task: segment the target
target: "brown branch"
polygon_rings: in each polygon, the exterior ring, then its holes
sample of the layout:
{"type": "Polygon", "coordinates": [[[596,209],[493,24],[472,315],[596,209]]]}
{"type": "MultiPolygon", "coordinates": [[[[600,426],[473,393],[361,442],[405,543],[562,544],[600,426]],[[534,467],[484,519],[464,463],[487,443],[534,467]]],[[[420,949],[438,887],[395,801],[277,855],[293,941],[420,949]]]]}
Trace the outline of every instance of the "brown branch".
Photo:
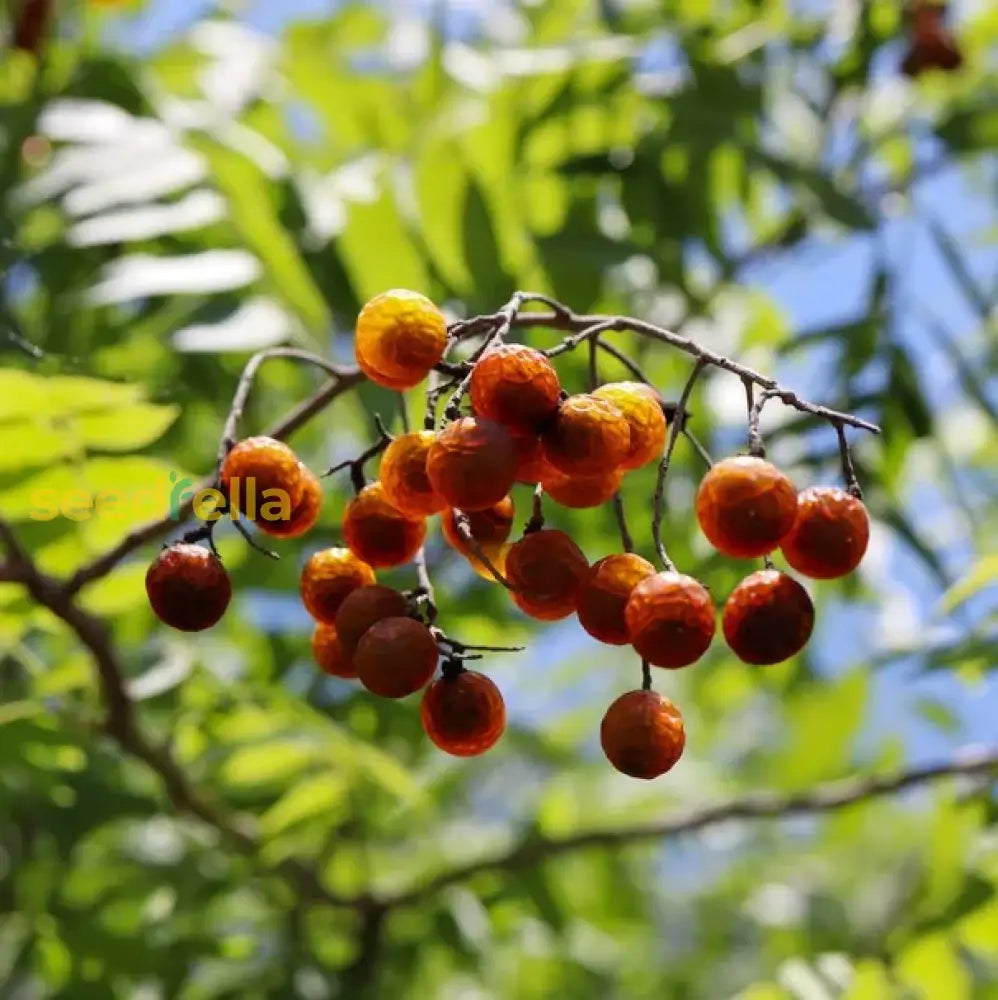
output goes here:
{"type": "Polygon", "coordinates": [[[890,776],[857,777],[820,784],[804,792],[789,795],[768,791],[753,792],[714,804],[683,811],[662,821],[586,832],[555,839],[537,839],[532,835],[504,853],[472,861],[443,872],[420,885],[394,895],[380,898],[383,904],[393,907],[413,905],[426,901],[445,888],[488,872],[508,873],[533,867],[554,857],[589,848],[615,848],[692,833],[726,822],[785,818],[826,813],[887,796],[949,777],[989,775],[998,772],[998,745],[979,748],[965,748],[940,763],[918,767],[890,776]]]}

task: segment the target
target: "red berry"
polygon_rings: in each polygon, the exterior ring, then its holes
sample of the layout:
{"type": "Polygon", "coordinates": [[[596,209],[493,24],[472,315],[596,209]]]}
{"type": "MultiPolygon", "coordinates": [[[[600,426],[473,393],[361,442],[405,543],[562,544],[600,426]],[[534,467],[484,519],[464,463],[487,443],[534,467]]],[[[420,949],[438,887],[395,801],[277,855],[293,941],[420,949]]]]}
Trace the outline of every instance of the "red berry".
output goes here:
{"type": "Polygon", "coordinates": [[[542,434],[545,457],[559,471],[567,475],[594,475],[619,466],[629,454],[630,432],[628,423],[621,411],[609,401],[589,395],[576,395],[562,401],[552,425],[542,434]]]}
{"type": "Polygon", "coordinates": [[[425,686],[435,670],[438,656],[436,643],[428,628],[420,622],[406,617],[391,617],[380,620],[370,627],[360,639],[353,657],[353,663],[362,684],[373,693],[383,697],[395,699],[404,697],[425,686]]]}
{"type": "Polygon", "coordinates": [[[505,706],[500,691],[488,677],[475,671],[463,671],[454,676],[443,676],[433,681],[425,691],[421,707],[423,729],[435,745],[453,756],[467,757],[484,753],[497,742],[505,729],[505,706]]]}
{"type": "Polygon", "coordinates": [[[681,757],[686,742],[682,717],[677,707],[668,699],[654,691],[636,690],[622,695],[610,706],[601,724],[601,743],[608,760],[620,772],[633,778],[652,779],[669,771],[681,757]]]}
{"type": "Polygon", "coordinates": [[[227,454],[222,465],[220,477],[222,488],[234,508],[254,517],[258,516],[261,506],[277,499],[273,491],[281,491],[286,497],[292,511],[301,500],[304,487],[301,463],[292,449],[282,442],[261,435],[239,441],[227,454]]]}
{"type": "Polygon", "coordinates": [[[869,540],[869,520],[863,502],[842,489],[834,487],[811,487],[798,494],[796,519],[790,531],[781,541],[781,549],[790,566],[804,575],[816,579],[838,578],[854,570],[863,559],[869,540]]]}
{"type": "Polygon", "coordinates": [[[345,654],[334,626],[319,622],[314,627],[311,643],[314,657],[321,670],[329,675],[345,679],[355,679],[356,675],[349,657],[345,654]]]}
{"type": "Polygon", "coordinates": [[[428,454],[426,471],[434,489],[452,506],[464,511],[481,510],[501,501],[513,486],[517,464],[517,453],[513,438],[505,428],[495,422],[464,416],[452,422],[439,433],[428,454]]]}
{"type": "Polygon", "coordinates": [[[313,554],[304,567],[301,577],[301,594],[305,608],[315,619],[330,625],[335,624],[335,615],[346,596],[358,587],[375,583],[374,570],[347,548],[334,547],[313,554]]]}
{"type": "Polygon", "coordinates": [[[767,665],[781,662],[797,654],[808,643],[814,623],[814,609],[808,594],[800,584],[788,576],[775,570],[761,570],[743,579],[729,597],[723,612],[723,631],[729,647],[743,662],[756,665],[767,665]]]}
{"type": "Polygon", "coordinates": [[[591,508],[599,506],[609,501],[620,488],[624,473],[622,469],[618,468],[591,475],[565,475],[553,469],[541,481],[545,492],[553,501],[565,507],[576,509],[591,508]]]}
{"type": "Polygon", "coordinates": [[[178,543],[164,549],[149,567],[145,580],[148,598],[153,611],[162,622],[180,631],[195,632],[212,627],[220,620],[227,608],[231,597],[231,582],[219,559],[208,549],[194,544],[178,543]]]}
{"type": "Polygon", "coordinates": [[[426,532],[425,521],[413,519],[401,513],[388,502],[380,481],[365,486],[347,505],[343,518],[343,536],[349,548],[372,567],[381,568],[400,565],[412,561],[422,545],[426,532]]]}
{"type": "Polygon", "coordinates": [[[385,618],[406,616],[407,609],[406,600],[400,592],[385,586],[375,584],[360,587],[348,594],[336,613],[335,626],[344,655],[351,660],[361,638],[372,625],[385,618]]]}
{"type": "Polygon", "coordinates": [[[553,415],[558,408],[561,390],[559,378],[549,359],[541,352],[521,344],[504,344],[486,351],[474,366],[470,382],[471,405],[479,416],[495,421],[520,434],[535,434],[553,415]]]}
{"type": "Polygon", "coordinates": [[[254,520],[258,527],[266,533],[277,537],[288,538],[300,537],[312,529],[318,520],[323,500],[323,492],[319,478],[305,466],[300,463],[302,487],[302,495],[297,505],[291,510],[290,517],[286,520],[275,520],[259,516],[254,520]]]}
{"type": "Polygon", "coordinates": [[[424,430],[404,434],[392,441],[381,458],[380,477],[386,500],[400,512],[410,518],[425,518],[446,508],[446,502],[434,489],[427,474],[426,465],[430,448],[437,437],[433,432],[424,430]]]}
{"type": "Polygon", "coordinates": [[[506,577],[513,588],[513,600],[527,615],[542,620],[558,620],[566,617],[576,610],[578,592],[583,578],[589,567],[584,554],[568,535],[558,530],[542,530],[528,534],[511,546],[506,558],[506,577]]]}
{"type": "MultiPolygon", "coordinates": [[[[467,512],[468,526],[472,536],[483,548],[494,549],[507,540],[512,529],[514,514],[514,503],[508,495],[498,502],[484,509],[467,512]]],[[[467,557],[472,557],[474,553],[471,547],[460,534],[457,525],[456,511],[449,507],[442,515],[441,524],[443,535],[449,544],[467,557]]]]}
{"type": "Polygon", "coordinates": [[[618,382],[605,384],[593,392],[594,397],[606,400],[618,408],[628,423],[630,432],[629,450],[620,467],[625,470],[636,469],[662,456],[666,439],[667,424],[658,393],[649,385],[641,382],[618,382]]]}
{"type": "Polygon", "coordinates": [[[662,572],[645,578],[634,586],[625,608],[625,619],[632,644],[637,652],[652,665],[670,668],[684,667],[698,660],[710,646],[716,629],[715,610],[709,593],[699,582],[688,576],[674,572],[662,572]]]}
{"type": "Polygon", "coordinates": [[[580,623],[585,630],[596,639],[609,644],[626,645],[630,640],[624,614],[627,602],[635,586],[644,579],[654,574],[655,570],[650,562],[633,553],[609,555],[592,565],[583,578],[578,593],[577,612],[580,623]]]}

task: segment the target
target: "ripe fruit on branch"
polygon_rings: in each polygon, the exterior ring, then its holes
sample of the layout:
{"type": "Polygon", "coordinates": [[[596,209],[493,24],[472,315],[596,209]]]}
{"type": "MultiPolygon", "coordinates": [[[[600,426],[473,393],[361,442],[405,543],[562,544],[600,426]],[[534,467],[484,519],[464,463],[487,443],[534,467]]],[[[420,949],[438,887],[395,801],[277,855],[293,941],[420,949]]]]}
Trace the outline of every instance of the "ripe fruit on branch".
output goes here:
{"type": "Polygon", "coordinates": [[[422,688],[430,679],[436,667],[438,652],[435,640],[427,627],[420,622],[406,617],[390,617],[377,622],[368,629],[360,639],[353,657],[353,664],[361,683],[373,693],[383,697],[396,699],[404,697],[422,688]]]}
{"type": "Polygon", "coordinates": [[[702,584],[687,575],[674,572],[663,572],[644,578],[634,587],[625,607],[625,620],[632,645],[639,654],[653,665],[670,668],[684,667],[697,661],[709,647],[716,629],[715,610],[710,594],[702,584]]]}
{"type": "Polygon", "coordinates": [[[375,583],[375,575],[371,566],[360,559],[347,548],[334,547],[314,553],[306,563],[301,576],[301,595],[306,610],[318,621],[333,625],[337,611],[348,594],[359,587],[375,583]]]}
{"type": "Polygon", "coordinates": [[[284,443],[265,436],[255,436],[243,440],[234,445],[223,461],[220,475],[221,485],[233,508],[256,515],[260,504],[267,501],[267,491],[278,490],[285,494],[292,510],[301,502],[304,487],[301,464],[295,452],[284,443]]]}
{"type": "Polygon", "coordinates": [[[162,622],[180,631],[195,632],[210,628],[220,620],[226,610],[231,598],[231,585],[228,575],[217,556],[206,548],[194,544],[178,543],[163,550],[148,568],[145,580],[146,591],[152,610],[162,622]]]}
{"type": "Polygon", "coordinates": [[[816,579],[831,579],[843,576],[854,570],[861,562],[869,541],[869,521],[864,503],[844,490],[834,487],[811,487],[798,494],[796,519],[790,531],[781,541],[781,549],[790,566],[804,575],[816,579]]]}
{"type": "Polygon", "coordinates": [[[375,584],[360,587],[348,594],[336,612],[335,627],[344,655],[350,662],[361,638],[372,625],[385,618],[406,616],[407,609],[406,600],[400,592],[385,586],[375,584]]]}
{"type": "Polygon", "coordinates": [[[382,483],[376,482],[364,487],[348,504],[344,513],[342,527],[345,541],[349,549],[371,566],[377,568],[389,567],[407,563],[414,558],[422,544],[426,533],[425,521],[412,519],[398,511],[386,500],[382,483]]]}
{"type": "Polygon", "coordinates": [[[318,621],[313,631],[311,642],[314,658],[319,667],[328,675],[346,679],[353,679],[357,676],[350,659],[345,653],[335,627],[318,621]]]}
{"type": "Polygon", "coordinates": [[[485,752],[497,742],[505,729],[505,705],[499,689],[486,675],[473,671],[463,670],[455,675],[445,675],[434,680],[425,691],[421,707],[421,717],[424,730],[433,743],[442,750],[455,756],[464,757],[474,756],[485,752]]]}
{"type": "Polygon", "coordinates": [[[299,537],[313,528],[317,521],[322,507],[323,495],[321,483],[318,477],[302,463],[299,463],[302,486],[302,495],[297,505],[292,510],[288,520],[272,520],[258,515],[255,522],[260,529],[269,535],[285,538],[299,537]]]}
{"type": "Polygon", "coordinates": [[[516,481],[522,483],[535,484],[552,475],[560,475],[547,460],[544,454],[543,443],[539,437],[518,435],[514,439],[517,454],[516,481]]]}
{"type": "Polygon", "coordinates": [[[550,360],[541,352],[521,344],[504,344],[486,351],[476,363],[470,379],[470,394],[472,406],[477,415],[500,423],[515,433],[524,434],[536,434],[554,414],[558,408],[561,391],[560,380],[550,360]]]}
{"type": "MultiPolygon", "coordinates": [[[[472,537],[484,548],[495,547],[506,541],[512,529],[514,516],[514,505],[511,497],[507,495],[498,502],[481,510],[470,511],[465,514],[472,537]]],[[[441,520],[442,533],[447,542],[465,556],[470,557],[474,555],[473,550],[460,533],[457,523],[457,513],[454,508],[449,508],[444,511],[441,520]]]]}
{"type": "Polygon", "coordinates": [[[808,594],[798,582],[783,573],[769,569],[756,572],[742,580],[729,597],[725,605],[722,622],[725,638],[730,648],[743,662],[756,665],[767,665],[781,662],[797,654],[808,643],[814,624],[814,609],[808,594]]]}
{"type": "Polygon", "coordinates": [[[527,614],[541,620],[558,620],[566,617],[576,610],[578,590],[589,565],[582,551],[567,534],[559,530],[541,530],[526,535],[511,546],[506,559],[506,576],[513,589],[514,602],[527,614]]]}
{"type": "Polygon", "coordinates": [[[602,721],[600,734],[603,750],[612,765],[623,774],[636,778],[651,779],[669,771],[681,757],[685,744],[685,734],[682,717],[677,707],[662,695],[650,690],[636,690],[624,694],[611,704],[602,721]]]}
{"type": "Polygon", "coordinates": [[[552,424],[542,435],[545,457],[559,471],[567,475],[593,475],[619,466],[629,453],[630,441],[629,424],[621,412],[612,402],[581,393],[562,401],[552,424]]]}
{"type": "Polygon", "coordinates": [[[618,408],[629,425],[630,441],[628,453],[620,465],[623,470],[635,469],[659,458],[663,452],[667,431],[667,421],[661,406],[659,395],[651,386],[641,382],[629,381],[603,384],[592,393],[594,397],[606,400],[618,408]]]}
{"type": "Polygon", "coordinates": [[[933,0],[918,0],[914,6],[911,45],[902,62],[901,68],[906,75],[914,77],[929,69],[938,69],[948,72],[956,71],[963,63],[963,55],[945,21],[946,4],[933,0]]]}
{"type": "Polygon", "coordinates": [[[441,359],[447,342],[446,320],[441,311],[425,296],[408,290],[394,289],[377,295],[365,304],[358,317],[355,338],[355,350],[358,364],[372,380],[393,389],[410,388],[418,384],[441,359]]]}
{"type": "Polygon", "coordinates": [[[423,518],[439,512],[446,507],[446,502],[436,491],[430,482],[426,468],[428,453],[436,437],[432,431],[424,430],[403,434],[390,443],[382,456],[379,473],[385,497],[391,505],[404,515],[414,518],[423,518]]]}
{"type": "Polygon", "coordinates": [[[758,457],[738,456],[725,459],[715,464],[701,481],[696,498],[696,511],[701,530],[714,547],[728,556],[743,558],[763,556],[776,548],[792,527],[797,513],[797,491],[787,477],[768,461],[758,457]]]}
{"type": "Polygon", "coordinates": [[[565,507],[579,509],[597,507],[610,500],[620,487],[624,474],[623,469],[609,469],[594,475],[565,475],[552,468],[550,473],[544,477],[541,481],[546,494],[557,503],[565,507]]]}
{"type": "Polygon", "coordinates": [[[469,512],[486,508],[502,500],[513,485],[517,466],[517,454],[513,438],[507,430],[495,422],[471,417],[463,417],[452,422],[439,433],[430,448],[427,460],[427,472],[434,489],[453,507],[469,512]]]}
{"type": "Polygon", "coordinates": [[[650,562],[633,553],[624,553],[607,556],[594,563],[583,578],[578,592],[577,613],[581,626],[593,637],[608,644],[626,645],[630,640],[624,613],[625,607],[635,586],[644,579],[655,574],[655,569],[650,562]]]}

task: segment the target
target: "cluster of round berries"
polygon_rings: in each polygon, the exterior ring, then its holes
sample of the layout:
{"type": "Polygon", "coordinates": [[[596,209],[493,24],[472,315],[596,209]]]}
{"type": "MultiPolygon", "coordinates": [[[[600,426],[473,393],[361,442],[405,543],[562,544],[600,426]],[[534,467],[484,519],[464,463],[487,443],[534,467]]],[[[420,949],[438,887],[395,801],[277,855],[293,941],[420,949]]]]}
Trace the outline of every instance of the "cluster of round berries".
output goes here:
{"type": "MultiPolygon", "coordinates": [[[[465,390],[471,399],[472,416],[448,407],[450,419],[441,430],[412,431],[385,442],[377,481],[360,486],[341,519],[345,546],[313,553],[301,575],[302,603],[316,622],[312,643],[315,660],[330,675],[357,679],[376,695],[399,699],[426,687],[421,712],[426,733],[440,748],[465,757],[493,746],[506,725],[503,699],[490,679],[464,667],[419,600],[376,583],[375,570],[412,562],[424,543],[427,518],[440,513],[444,537],[486,579],[502,579],[519,609],[537,620],[556,621],[575,614],[587,633],[607,644],[631,645],[648,666],[682,668],[699,660],[713,642],[717,615],[710,593],[699,581],[673,570],[660,572],[634,552],[611,554],[592,565],[572,538],[532,517],[520,540],[510,543],[514,511],[510,491],[516,482],[537,484],[553,501],[569,507],[597,507],[617,493],[625,473],[659,458],[666,442],[667,409],[653,388],[638,382],[608,383],[588,394],[566,395],[548,355],[521,344],[490,343],[459,370],[458,406],[465,390]],[[430,684],[443,650],[443,674],[430,684]]],[[[746,577],[729,596],[722,614],[723,634],[732,651],[747,664],[774,664],[797,654],[810,638],[815,614],[808,594],[795,579],[770,567],[769,554],[779,547],[793,570],[819,580],[852,572],[865,552],[869,529],[864,504],[849,492],[826,486],[799,492],[785,475],[761,457],[739,456],[713,464],[699,486],[695,511],[702,531],[715,549],[733,558],[767,558],[767,567],[746,577]]],[[[368,302],[359,316],[356,333],[357,363],[372,380],[392,389],[412,388],[440,363],[449,343],[445,317],[428,299],[416,293],[392,290],[368,302]]],[[[679,709],[646,686],[614,701],[601,724],[601,743],[612,765],[627,775],[648,778],[664,773],[680,758],[686,740],[679,709]]],[[[301,534],[315,523],[321,502],[319,482],[287,446],[268,438],[249,438],[230,449],[219,475],[231,507],[239,508],[238,483],[286,492],[291,513],[283,522],[256,518],[261,530],[287,537],[301,534]]],[[[229,602],[229,581],[217,558],[205,548],[182,544],[166,549],[149,570],[147,585],[156,614],[174,627],[194,630],[215,624],[229,602]]]]}

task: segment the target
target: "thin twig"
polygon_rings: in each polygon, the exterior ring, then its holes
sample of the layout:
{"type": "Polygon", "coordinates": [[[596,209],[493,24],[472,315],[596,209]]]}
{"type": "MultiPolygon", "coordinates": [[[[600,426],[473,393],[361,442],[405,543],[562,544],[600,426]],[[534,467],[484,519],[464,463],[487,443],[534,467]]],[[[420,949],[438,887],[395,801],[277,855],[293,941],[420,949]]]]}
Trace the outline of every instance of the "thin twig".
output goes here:
{"type": "Polygon", "coordinates": [[[709,468],[713,465],[713,461],[708,451],[693,433],[689,430],[688,426],[682,429],[681,433],[690,443],[705,465],[709,468]]]}
{"type": "Polygon", "coordinates": [[[482,565],[486,568],[494,580],[510,590],[514,589],[502,572],[498,569],[486,553],[477,539],[473,536],[468,516],[465,512],[454,508],[454,523],[459,535],[482,565]]]}
{"type": "Polygon", "coordinates": [[[626,520],[626,515],[621,493],[619,489],[614,495],[612,500],[615,516],[617,523],[623,551],[627,553],[633,553],[635,549],[633,539],[626,520]]]}
{"type": "Polygon", "coordinates": [[[862,500],[863,494],[857,477],[844,427],[841,422],[833,422],[838,440],[842,469],[847,491],[855,498],[862,500]]]}
{"type": "Polygon", "coordinates": [[[646,659],[642,659],[641,663],[642,675],[642,690],[649,691],[652,689],[652,674],[650,664],[646,659]]]}
{"type": "Polygon", "coordinates": [[[373,419],[378,436],[375,442],[354,459],[345,460],[334,465],[320,475],[325,478],[345,469],[349,470],[352,484],[356,492],[360,492],[366,485],[364,467],[366,463],[384,452],[393,441],[393,437],[378,414],[374,414],[373,419]]]}

